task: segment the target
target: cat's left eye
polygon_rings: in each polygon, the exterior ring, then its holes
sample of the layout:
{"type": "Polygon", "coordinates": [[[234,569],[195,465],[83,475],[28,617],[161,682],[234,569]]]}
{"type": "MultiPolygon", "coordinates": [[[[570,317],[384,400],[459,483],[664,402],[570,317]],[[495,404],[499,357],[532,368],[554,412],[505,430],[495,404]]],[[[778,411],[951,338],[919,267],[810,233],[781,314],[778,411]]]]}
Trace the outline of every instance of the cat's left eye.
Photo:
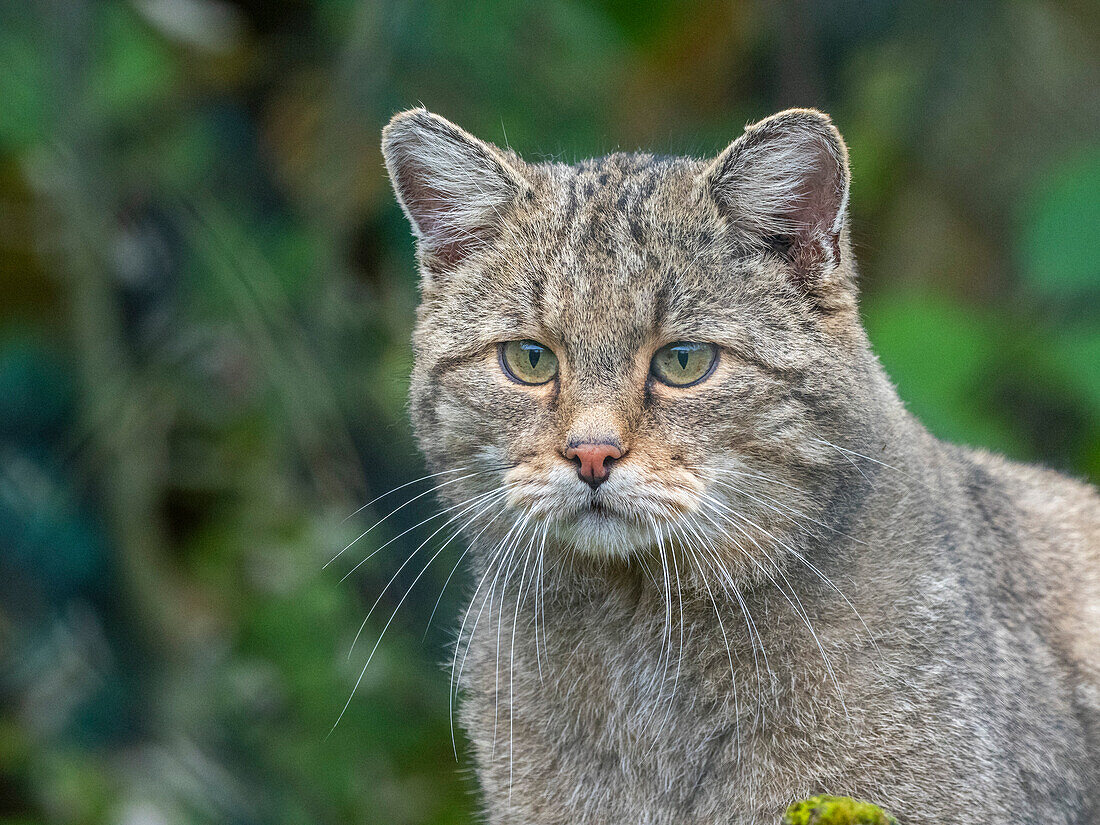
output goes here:
{"type": "Polygon", "coordinates": [[[558,373],[558,359],[548,347],[531,340],[518,340],[504,343],[500,349],[500,361],[505,372],[512,378],[520,383],[532,385],[544,384],[553,379],[558,373]]]}
{"type": "Polygon", "coordinates": [[[661,348],[653,357],[651,364],[651,373],[660,381],[670,386],[685,387],[698,383],[710,375],[717,360],[717,347],[712,344],[680,341],[669,344],[661,348]]]}

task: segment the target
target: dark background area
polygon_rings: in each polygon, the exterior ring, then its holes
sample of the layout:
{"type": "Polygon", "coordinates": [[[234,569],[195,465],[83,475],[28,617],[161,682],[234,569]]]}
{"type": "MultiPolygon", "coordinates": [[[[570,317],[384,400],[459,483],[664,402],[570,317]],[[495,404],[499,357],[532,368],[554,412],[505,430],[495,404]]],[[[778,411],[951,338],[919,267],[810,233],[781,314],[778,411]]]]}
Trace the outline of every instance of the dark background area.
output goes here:
{"type": "Polygon", "coordinates": [[[404,411],[416,286],[411,235],[384,179],[378,132],[394,112],[420,102],[485,138],[531,157],[571,160],[624,148],[715,155],[751,121],[796,104],[829,110],[850,144],[854,180],[851,205],[867,328],[909,407],[937,434],[1100,480],[1100,22],[1094,0],[995,2],[507,2],[421,3],[348,0],[0,0],[0,823],[470,823],[475,804],[464,758],[456,765],[449,734],[446,653],[466,578],[456,573],[425,636],[429,615],[460,552],[455,542],[427,573],[398,611],[339,725],[330,732],[383,628],[421,565],[419,556],[386,588],[395,570],[435,527],[430,493],[404,507],[326,568],[325,563],[378,518],[431,486],[417,482],[347,518],[371,498],[423,475],[404,411]],[[352,640],[379,593],[383,595],[350,655],[352,640]]]}

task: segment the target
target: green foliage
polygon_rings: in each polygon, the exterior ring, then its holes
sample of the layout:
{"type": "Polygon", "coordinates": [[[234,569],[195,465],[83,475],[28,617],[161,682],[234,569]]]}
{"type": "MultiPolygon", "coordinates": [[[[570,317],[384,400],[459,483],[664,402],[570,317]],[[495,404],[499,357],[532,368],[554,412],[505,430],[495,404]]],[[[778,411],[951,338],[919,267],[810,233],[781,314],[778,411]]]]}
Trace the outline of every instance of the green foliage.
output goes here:
{"type": "Polygon", "coordinates": [[[0,61],[6,68],[0,75],[0,100],[4,100],[4,115],[0,120],[0,151],[23,148],[46,137],[49,104],[47,66],[43,56],[25,26],[18,26],[0,16],[0,61]]]}
{"type": "Polygon", "coordinates": [[[888,815],[875,805],[847,797],[820,795],[791,805],[784,816],[783,825],[896,825],[896,820],[888,815]]]}
{"type": "Polygon", "coordinates": [[[1100,223],[1100,153],[1094,151],[1063,163],[1049,174],[1033,196],[1022,224],[1021,264],[1025,278],[1036,292],[1060,299],[1100,298],[1100,242],[1096,228],[1100,223]]]}
{"type": "Polygon", "coordinates": [[[990,319],[977,315],[949,301],[931,296],[901,295],[882,297],[867,310],[865,322],[880,358],[904,398],[910,398],[909,409],[931,429],[947,440],[966,441],[1019,456],[1023,450],[1009,423],[989,414],[990,394],[985,385],[988,376],[996,375],[997,358],[1004,349],[1008,331],[990,319]],[[909,391],[914,387],[921,387],[919,394],[909,391]]]}
{"type": "Polygon", "coordinates": [[[97,37],[95,57],[89,76],[89,82],[95,91],[86,98],[89,106],[98,110],[98,117],[113,120],[125,120],[136,117],[147,118],[152,107],[163,106],[167,97],[179,83],[179,71],[175,54],[169,44],[127,7],[107,2],[95,8],[94,30],[97,37]]]}

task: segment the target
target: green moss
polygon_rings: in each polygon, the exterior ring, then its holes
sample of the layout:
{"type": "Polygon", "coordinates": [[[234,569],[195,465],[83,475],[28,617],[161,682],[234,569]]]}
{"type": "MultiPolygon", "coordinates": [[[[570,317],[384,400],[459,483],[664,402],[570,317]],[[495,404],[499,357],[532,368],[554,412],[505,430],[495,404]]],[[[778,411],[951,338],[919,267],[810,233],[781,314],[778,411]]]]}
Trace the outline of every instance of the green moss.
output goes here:
{"type": "Polygon", "coordinates": [[[888,815],[875,805],[851,798],[820,795],[794,804],[789,807],[783,820],[783,825],[896,825],[896,820],[888,815]]]}

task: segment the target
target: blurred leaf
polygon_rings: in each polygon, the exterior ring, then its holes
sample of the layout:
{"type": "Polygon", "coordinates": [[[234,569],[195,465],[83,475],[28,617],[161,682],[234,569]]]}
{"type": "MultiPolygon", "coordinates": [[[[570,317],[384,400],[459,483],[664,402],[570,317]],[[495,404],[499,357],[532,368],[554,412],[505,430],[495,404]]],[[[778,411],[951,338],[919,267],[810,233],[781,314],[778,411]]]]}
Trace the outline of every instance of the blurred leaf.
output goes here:
{"type": "Polygon", "coordinates": [[[1087,399],[1087,409],[1091,409],[1095,417],[1100,417],[1100,325],[1092,323],[1068,327],[1056,333],[1051,343],[1051,360],[1059,365],[1069,381],[1081,390],[1087,399]]]}
{"type": "Polygon", "coordinates": [[[1067,299],[1100,291],[1100,157],[1100,152],[1090,152],[1056,166],[1054,170],[1039,177],[1040,184],[1026,203],[1020,245],[1021,267],[1029,285],[1040,294],[1067,299]]]}
{"type": "Polygon", "coordinates": [[[879,297],[865,307],[865,323],[875,350],[909,409],[935,434],[946,440],[986,447],[1016,455],[1023,454],[1023,445],[1008,424],[992,415],[984,402],[988,400],[989,376],[998,374],[996,366],[1003,326],[996,318],[975,312],[930,295],[904,294],[879,297]]]}
{"type": "Polygon", "coordinates": [[[0,119],[0,152],[21,150],[33,142],[46,139],[49,134],[52,95],[49,80],[49,51],[41,47],[40,34],[30,24],[30,19],[10,12],[0,15],[0,100],[3,104],[0,119]]]}
{"type": "Polygon", "coordinates": [[[131,117],[141,114],[148,116],[150,107],[162,103],[177,81],[179,71],[176,56],[164,41],[126,4],[112,0],[98,7],[99,16],[96,31],[99,41],[94,70],[90,79],[89,103],[105,117],[131,117]]]}

